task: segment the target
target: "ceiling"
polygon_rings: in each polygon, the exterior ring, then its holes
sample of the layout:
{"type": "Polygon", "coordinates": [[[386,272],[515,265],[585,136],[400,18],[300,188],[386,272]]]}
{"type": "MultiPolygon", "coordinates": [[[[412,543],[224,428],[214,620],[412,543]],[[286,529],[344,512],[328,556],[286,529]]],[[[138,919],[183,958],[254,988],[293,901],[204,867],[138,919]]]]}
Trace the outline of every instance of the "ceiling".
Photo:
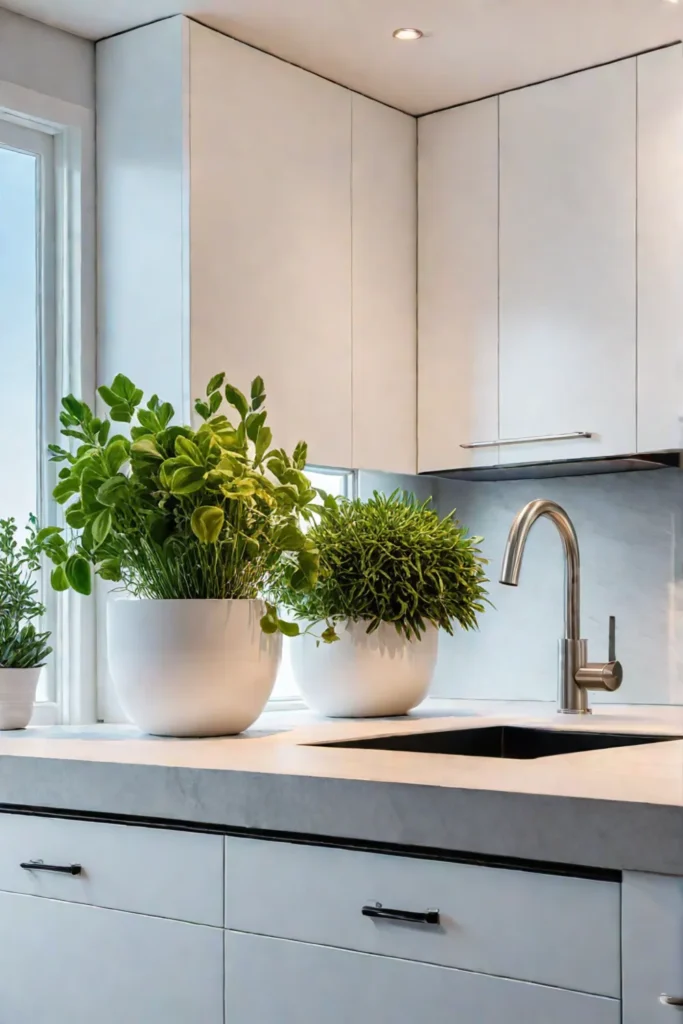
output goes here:
{"type": "Polygon", "coordinates": [[[98,39],[168,15],[184,13],[226,33],[411,113],[421,113],[540,80],[683,38],[683,0],[678,4],[664,0],[0,0],[1,5],[83,36],[98,39]],[[419,42],[397,42],[390,36],[393,29],[404,25],[420,27],[426,35],[419,42]]]}

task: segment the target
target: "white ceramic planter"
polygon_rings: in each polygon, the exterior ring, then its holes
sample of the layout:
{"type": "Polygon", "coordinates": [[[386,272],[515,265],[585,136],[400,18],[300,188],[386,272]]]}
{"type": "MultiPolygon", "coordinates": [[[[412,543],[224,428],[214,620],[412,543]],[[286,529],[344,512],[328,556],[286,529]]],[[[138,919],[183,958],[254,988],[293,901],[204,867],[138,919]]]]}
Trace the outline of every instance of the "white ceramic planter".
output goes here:
{"type": "Polygon", "coordinates": [[[282,635],[265,635],[259,626],[266,607],[261,600],[142,600],[111,597],[108,606],[108,655],[110,672],[124,713],[145,733],[183,737],[237,734],[250,726],[261,713],[272,691],[281,658],[282,635]]]}
{"type": "Polygon", "coordinates": [[[319,644],[310,636],[301,637],[292,643],[292,661],[295,678],[305,701],[312,709],[330,717],[378,717],[404,715],[426,697],[434,672],[438,647],[438,629],[430,624],[420,641],[409,641],[398,634],[392,624],[383,622],[373,634],[366,634],[368,622],[339,624],[336,629],[341,639],[331,645],[319,644]]]}
{"type": "Polygon", "coordinates": [[[38,681],[42,670],[42,666],[30,668],[0,668],[0,730],[13,730],[26,728],[30,721],[33,712],[38,681]]]}

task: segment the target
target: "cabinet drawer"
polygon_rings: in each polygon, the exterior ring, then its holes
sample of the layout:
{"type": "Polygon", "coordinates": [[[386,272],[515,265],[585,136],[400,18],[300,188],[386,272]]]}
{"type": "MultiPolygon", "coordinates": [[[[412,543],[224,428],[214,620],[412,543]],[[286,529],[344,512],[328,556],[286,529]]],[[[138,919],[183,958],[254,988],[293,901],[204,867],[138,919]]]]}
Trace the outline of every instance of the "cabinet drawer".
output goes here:
{"type": "Polygon", "coordinates": [[[0,890],[21,893],[217,926],[222,925],[223,863],[222,836],[96,822],[3,813],[0,817],[0,890]],[[46,865],[58,866],[81,865],[81,873],[76,875],[21,868],[20,864],[40,860],[46,865]]]}
{"type": "Polygon", "coordinates": [[[536,1024],[620,1024],[620,1004],[617,1000],[431,965],[265,937],[226,932],[226,1020],[234,1024],[348,1024],[373,1021],[382,1024],[414,1024],[415,1020],[438,1024],[499,1024],[506,1022],[536,1024]]]}
{"type": "Polygon", "coordinates": [[[3,1024],[223,1024],[223,934],[222,929],[0,891],[0,1019],[3,1024]]]}
{"type": "Polygon", "coordinates": [[[226,928],[438,964],[608,996],[620,995],[620,888],[611,882],[313,846],[237,838],[226,839],[226,928]],[[363,917],[362,907],[376,905],[417,913],[438,908],[441,919],[437,926],[363,917]]]}

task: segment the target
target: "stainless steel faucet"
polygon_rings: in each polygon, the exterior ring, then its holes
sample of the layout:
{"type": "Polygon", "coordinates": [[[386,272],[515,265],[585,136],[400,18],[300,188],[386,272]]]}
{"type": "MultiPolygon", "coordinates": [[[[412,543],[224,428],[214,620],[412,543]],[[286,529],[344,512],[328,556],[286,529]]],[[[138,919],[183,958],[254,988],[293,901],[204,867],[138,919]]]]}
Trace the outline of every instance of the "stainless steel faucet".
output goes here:
{"type": "Polygon", "coordinates": [[[562,539],[565,555],[565,634],[559,645],[558,713],[583,714],[590,713],[587,698],[587,690],[615,691],[621,686],[624,670],[615,657],[615,618],[609,617],[609,661],[605,663],[588,663],[587,640],[580,638],[580,560],[578,540],[573,524],[565,510],[553,501],[538,499],[529,503],[518,513],[510,529],[502,564],[500,583],[510,586],[517,586],[525,547],[529,532],[538,518],[547,517],[556,525],[562,539]]]}

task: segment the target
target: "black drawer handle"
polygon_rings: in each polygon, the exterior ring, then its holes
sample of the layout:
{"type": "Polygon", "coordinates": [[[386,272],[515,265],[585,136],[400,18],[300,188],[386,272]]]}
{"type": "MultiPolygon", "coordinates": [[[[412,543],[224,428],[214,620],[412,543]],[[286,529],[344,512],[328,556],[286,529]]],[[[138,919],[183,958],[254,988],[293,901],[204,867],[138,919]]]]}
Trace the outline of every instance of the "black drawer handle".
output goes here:
{"type": "Polygon", "coordinates": [[[41,861],[31,861],[21,863],[20,866],[23,869],[33,871],[42,871],[65,874],[76,876],[82,874],[82,868],[80,864],[63,865],[52,865],[46,864],[41,861]]]}
{"type": "Polygon", "coordinates": [[[440,914],[439,910],[429,910],[422,912],[417,912],[395,909],[386,908],[379,904],[373,905],[366,905],[362,907],[362,915],[369,918],[390,920],[424,924],[435,926],[440,925],[440,914]]]}

